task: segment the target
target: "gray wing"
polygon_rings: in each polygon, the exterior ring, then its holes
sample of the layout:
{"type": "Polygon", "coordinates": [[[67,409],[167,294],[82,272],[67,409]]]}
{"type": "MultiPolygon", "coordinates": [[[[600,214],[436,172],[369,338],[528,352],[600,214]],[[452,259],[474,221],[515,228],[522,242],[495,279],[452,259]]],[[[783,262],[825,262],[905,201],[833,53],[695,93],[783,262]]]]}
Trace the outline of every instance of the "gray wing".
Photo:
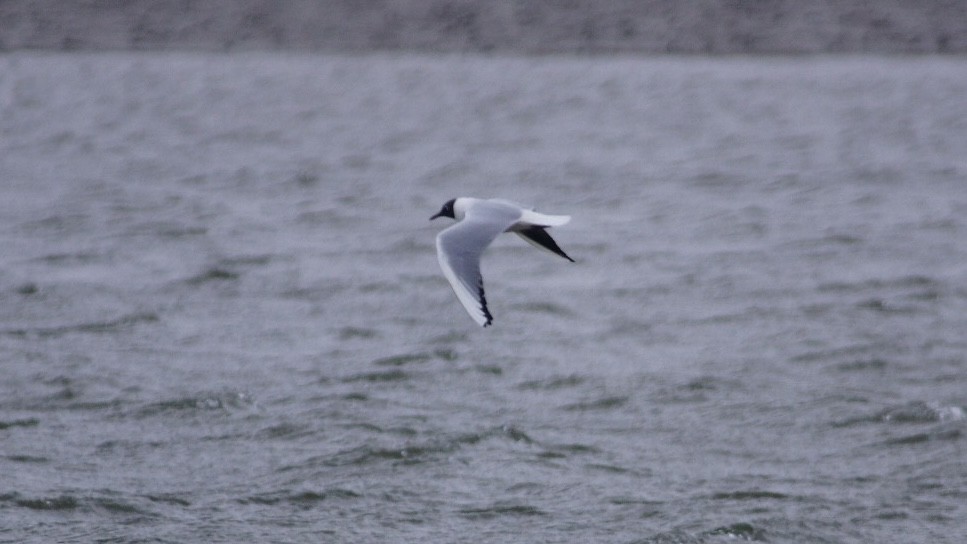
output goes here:
{"type": "Polygon", "coordinates": [[[521,217],[521,211],[515,207],[501,203],[479,202],[471,208],[463,220],[439,233],[437,237],[437,249],[440,266],[459,300],[473,319],[482,326],[488,326],[492,321],[492,316],[487,307],[480,268],[480,259],[483,252],[497,236],[516,222],[521,217]]]}

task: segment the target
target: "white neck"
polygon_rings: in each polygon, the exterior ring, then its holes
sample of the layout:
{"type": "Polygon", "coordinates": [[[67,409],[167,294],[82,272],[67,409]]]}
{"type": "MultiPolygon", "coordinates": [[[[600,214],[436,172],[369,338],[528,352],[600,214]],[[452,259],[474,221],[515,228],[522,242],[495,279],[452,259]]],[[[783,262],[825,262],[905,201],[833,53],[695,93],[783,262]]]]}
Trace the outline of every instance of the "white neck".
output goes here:
{"type": "Polygon", "coordinates": [[[453,207],[454,213],[454,219],[458,221],[462,220],[464,218],[469,207],[479,199],[468,197],[461,197],[455,199],[453,207]]]}

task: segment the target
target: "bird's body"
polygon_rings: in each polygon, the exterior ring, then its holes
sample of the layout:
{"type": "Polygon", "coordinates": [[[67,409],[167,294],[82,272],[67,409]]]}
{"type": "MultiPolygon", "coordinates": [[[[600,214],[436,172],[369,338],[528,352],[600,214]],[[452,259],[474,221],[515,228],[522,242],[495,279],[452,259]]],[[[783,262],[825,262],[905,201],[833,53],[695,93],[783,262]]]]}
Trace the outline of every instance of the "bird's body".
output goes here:
{"type": "Polygon", "coordinates": [[[480,258],[482,253],[501,232],[513,232],[535,246],[574,262],[556,243],[545,230],[549,227],[564,225],[570,221],[570,216],[543,214],[506,200],[462,197],[447,201],[439,212],[430,218],[449,217],[458,220],[456,224],[440,232],[437,237],[436,243],[439,263],[458,298],[471,317],[484,328],[492,323],[492,317],[487,307],[480,270],[480,258]]]}

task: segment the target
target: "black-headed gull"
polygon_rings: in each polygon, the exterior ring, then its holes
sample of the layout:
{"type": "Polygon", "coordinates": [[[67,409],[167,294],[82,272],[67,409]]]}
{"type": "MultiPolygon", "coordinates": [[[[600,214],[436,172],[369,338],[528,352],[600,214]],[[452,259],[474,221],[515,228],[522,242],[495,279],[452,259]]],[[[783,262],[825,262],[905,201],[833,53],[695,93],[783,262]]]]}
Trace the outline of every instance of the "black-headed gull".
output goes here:
{"type": "Polygon", "coordinates": [[[459,300],[469,314],[479,325],[486,327],[492,323],[492,316],[487,307],[480,268],[481,254],[501,232],[513,232],[536,247],[543,249],[574,262],[556,243],[546,231],[548,227],[564,225],[570,221],[570,216],[542,214],[507,200],[463,197],[449,200],[430,220],[440,217],[453,218],[459,222],[442,231],[437,235],[436,242],[439,264],[459,300]]]}

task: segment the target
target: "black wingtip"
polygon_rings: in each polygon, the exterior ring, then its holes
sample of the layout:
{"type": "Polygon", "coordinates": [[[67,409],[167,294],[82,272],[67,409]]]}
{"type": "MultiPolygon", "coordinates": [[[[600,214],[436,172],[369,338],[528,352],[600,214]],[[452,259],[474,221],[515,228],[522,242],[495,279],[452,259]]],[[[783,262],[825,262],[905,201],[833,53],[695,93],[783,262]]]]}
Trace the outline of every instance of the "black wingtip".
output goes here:
{"type": "Polygon", "coordinates": [[[517,232],[532,242],[572,262],[577,262],[564,252],[546,231],[546,227],[534,225],[517,232]]]}
{"type": "Polygon", "coordinates": [[[485,328],[492,324],[493,318],[487,306],[487,302],[484,294],[484,290],[482,280],[478,287],[478,292],[479,298],[481,305],[481,309],[487,321],[481,326],[485,328]]]}

